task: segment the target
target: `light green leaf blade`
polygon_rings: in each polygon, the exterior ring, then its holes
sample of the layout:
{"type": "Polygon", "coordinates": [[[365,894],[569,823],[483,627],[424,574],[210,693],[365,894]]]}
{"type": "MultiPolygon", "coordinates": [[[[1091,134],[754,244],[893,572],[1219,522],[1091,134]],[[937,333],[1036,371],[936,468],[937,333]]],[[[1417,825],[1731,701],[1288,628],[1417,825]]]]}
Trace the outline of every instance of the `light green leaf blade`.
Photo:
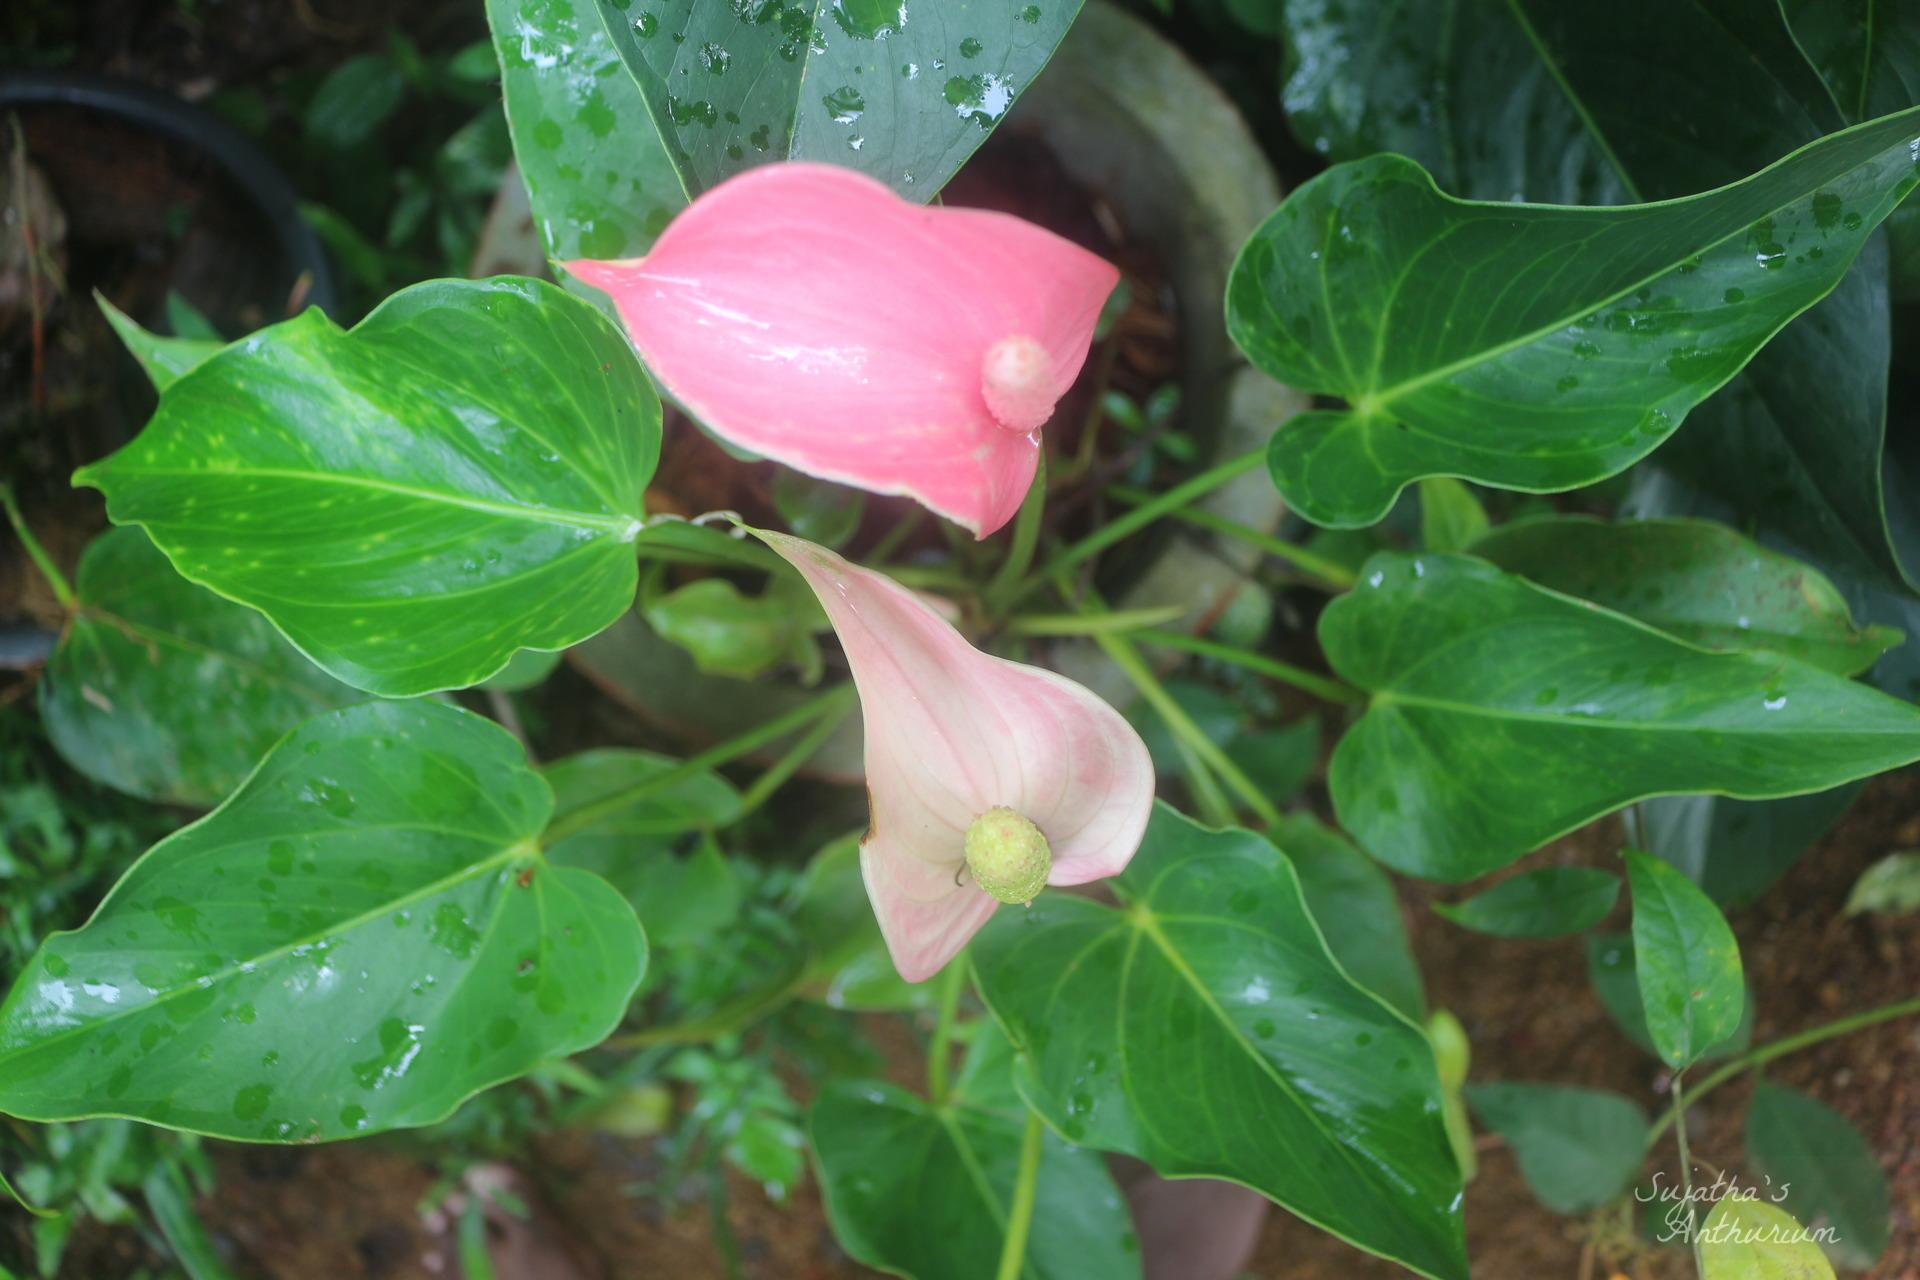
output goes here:
{"type": "Polygon", "coordinates": [[[1356,983],[1377,995],[1415,1022],[1427,1017],[1423,980],[1407,934],[1391,878],[1352,844],[1306,812],[1288,814],[1274,836],[1293,866],[1310,912],[1335,958],[1356,983]]]}
{"type": "Polygon", "coordinates": [[[243,1141],[314,1141],[438,1122],[475,1091],[599,1042],[618,1024],[645,968],[646,946],[631,909],[597,877],[546,863],[536,842],[552,800],[513,736],[490,722],[433,701],[364,703],[309,720],[272,751],[245,785],[214,813],[156,845],[124,876],[83,929],[49,937],[0,1007],[0,1111],[36,1121],[117,1115],[243,1141]]]}
{"type": "Polygon", "coordinates": [[[1255,1188],[1310,1222],[1424,1275],[1452,1278],[1467,1273],[1459,1211],[1460,1177],[1441,1118],[1442,1094],[1427,1035],[1378,998],[1356,986],[1328,951],[1288,860],[1263,839],[1244,830],[1208,831],[1161,804],[1156,807],[1143,845],[1125,872],[1110,882],[1122,905],[1118,910],[1077,896],[1045,894],[1028,910],[999,912],[972,944],[980,994],[1024,1057],[1021,1092],[1067,1140],[1144,1159],[1163,1175],[1225,1178],[1255,1188]]]}
{"type": "Polygon", "coordinates": [[[100,294],[95,293],[95,301],[119,338],[140,365],[156,391],[163,392],[173,382],[227,345],[214,339],[163,336],[147,331],[100,294]]]}
{"type": "Polygon", "coordinates": [[[1545,1206],[1563,1214],[1580,1214],[1609,1202],[1626,1190],[1644,1158],[1644,1136],[1649,1122],[1643,1110],[1630,1099],[1608,1091],[1552,1085],[1514,1082],[1468,1086],[1464,1094],[1479,1119],[1508,1142],[1530,1189],[1545,1206]]]}
{"type": "Polygon", "coordinates": [[[1841,675],[1859,675],[1903,637],[1890,627],[1855,625],[1844,598],[1830,580],[1813,567],[1762,546],[1723,525],[1707,520],[1669,519],[1609,522],[1583,516],[1558,516],[1518,522],[1490,531],[1467,548],[1471,553],[1547,588],[1591,601],[1706,648],[1778,652],[1841,675]]]}
{"type": "Polygon", "coordinates": [[[547,255],[555,260],[624,258],[642,256],[687,200],[636,84],[625,70],[599,17],[596,0],[487,0],[487,14],[500,67],[505,107],[519,169],[547,255]]]}
{"type": "Polygon", "coordinates": [[[127,793],[159,802],[211,808],[239,785],[271,746],[297,724],[322,711],[365,700],[366,695],[333,679],[302,656],[261,615],[197,587],[177,574],[139,528],[120,528],[101,534],[83,552],[76,579],[80,609],[63,633],[39,687],[39,707],[50,739],[66,760],[91,777],[127,793]]]}
{"type": "Polygon", "coordinates": [[[1339,165],[1298,189],[1245,245],[1228,285],[1228,325],[1237,343],[1262,370],[1305,391],[1343,396],[1350,406],[1300,415],[1275,434],[1268,459],[1277,485],[1295,508],[1316,524],[1356,528],[1381,518],[1405,484],[1425,476],[1454,475],[1501,487],[1541,492],[1577,487],[1620,471],[1665,440],[1689,410],[1732,377],[1774,333],[1836,286],[1874,228],[1920,182],[1909,146],[1920,136],[1920,110],[1879,120],[1815,142],[1742,182],[1687,199],[1638,206],[1577,208],[1466,201],[1443,195],[1417,163],[1392,155],[1339,165]]]}
{"type": "Polygon", "coordinates": [[[1772,1188],[1786,1189],[1783,1203],[1808,1227],[1831,1229],[1825,1251],[1837,1267],[1859,1271],[1872,1268],[1886,1249],[1891,1229],[1889,1184],[1876,1156],[1860,1132],[1841,1113],[1803,1093],[1763,1081],[1756,1088],[1747,1116],[1744,1140],[1748,1159],[1772,1188]]]}
{"type": "Polygon", "coordinates": [[[496,673],[519,648],[561,649],[603,629],[629,606],[638,580],[632,543],[640,529],[641,492],[658,456],[659,402],[621,334],[592,307],[541,281],[504,277],[483,281],[430,281],[396,293],[350,332],[313,310],[229,346],[168,388],[153,419],[133,442],[74,478],[104,491],[114,521],[141,525],[185,577],[266,614],[303,652],[336,677],[369,692],[402,696],[474,684],[496,673]]]}
{"type": "Polygon", "coordinates": [[[931,200],[1041,70],[1079,11],[1082,0],[944,0],[937,6],[898,0],[788,0],[720,5],[703,0],[648,0],[640,5],[598,0],[607,31],[629,68],[690,194],[697,195],[751,166],[785,160],[818,161],[853,168],[886,183],[911,200],[931,200]]]}
{"type": "MultiPolygon", "coordinates": [[[[1632,937],[1624,933],[1597,933],[1586,936],[1587,974],[1594,993],[1610,1019],[1629,1040],[1650,1055],[1659,1056],[1648,1029],[1639,986],[1632,937]]],[[[1700,1061],[1720,1059],[1750,1048],[1755,1000],[1748,990],[1741,1022],[1731,1036],[1707,1048],[1700,1056],[1700,1061]]]]}
{"type": "Polygon", "coordinates": [[[1489,527],[1488,515],[1468,486],[1450,477],[1441,476],[1419,481],[1421,544],[1424,550],[1450,552],[1467,550],[1489,527]]]}
{"type": "Polygon", "coordinates": [[[1606,917],[1617,899],[1620,883],[1615,876],[1596,868],[1544,867],[1514,876],[1458,904],[1434,903],[1435,913],[1465,928],[1502,937],[1543,939],[1563,936],[1588,929],[1606,917]]]}
{"type": "Polygon", "coordinates": [[[1871,912],[1898,914],[1920,910],[1920,851],[1907,850],[1891,854],[1869,866],[1855,883],[1848,896],[1845,912],[1849,915],[1871,912]]]}
{"type": "Polygon", "coordinates": [[[1746,998],[1737,943],[1719,909],[1694,884],[1667,863],[1637,850],[1624,852],[1632,895],[1632,925],[1637,977],[1647,1029],[1660,1058],[1679,1070],[1736,1032],[1745,1014],[1746,998]]]}
{"type": "Polygon", "coordinates": [[[1719,1200],[1701,1225],[1697,1250],[1703,1280],[1835,1280],[1834,1270],[1809,1232],[1784,1210],[1763,1201],[1730,1196],[1719,1200]]]}
{"type": "Polygon", "coordinates": [[[656,595],[650,588],[642,593],[640,611],[657,635],[687,652],[702,673],[747,680],[784,663],[796,667],[804,680],[818,680],[822,661],[812,634],[827,625],[812,597],[781,576],[757,596],[747,596],[729,580],[708,577],[656,595]]]}
{"type": "Polygon", "coordinates": [[[1320,617],[1319,637],[1337,674],[1373,695],[1371,707],[1339,743],[1329,767],[1329,786],[1342,825],[1368,852],[1407,874],[1459,882],[1491,870],[1596,817],[1653,794],[1710,792],[1757,799],[1826,789],[1920,758],[1920,710],[1850,681],[1773,654],[1711,653],[1463,556],[1380,554],[1366,564],[1356,590],[1334,601],[1320,617]]]}

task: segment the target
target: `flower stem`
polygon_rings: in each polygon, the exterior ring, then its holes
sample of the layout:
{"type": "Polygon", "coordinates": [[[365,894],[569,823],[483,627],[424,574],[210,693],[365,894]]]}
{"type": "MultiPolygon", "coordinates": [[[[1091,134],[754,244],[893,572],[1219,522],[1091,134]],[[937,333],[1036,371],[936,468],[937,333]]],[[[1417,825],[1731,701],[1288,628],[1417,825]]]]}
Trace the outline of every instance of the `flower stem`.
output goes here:
{"type": "Polygon", "coordinates": [[[811,726],[798,736],[784,754],[763,772],[742,795],[740,811],[741,817],[755,811],[778,791],[820,748],[838,729],[853,708],[853,702],[842,702],[822,714],[811,726]]]}
{"type": "Polygon", "coordinates": [[[937,1021],[928,1053],[928,1087],[930,1099],[936,1106],[943,1105],[950,1095],[950,1078],[949,1073],[952,1037],[960,995],[966,984],[968,962],[963,954],[952,959],[941,973],[937,995],[937,1021]]]}
{"type": "MultiPolygon", "coordinates": [[[[1229,518],[1199,509],[1184,508],[1168,512],[1170,518],[1234,538],[1295,566],[1334,591],[1346,591],[1355,584],[1355,574],[1344,565],[1296,544],[1242,525],[1229,518]]],[[[1141,490],[1116,485],[1108,488],[1108,495],[1131,505],[1152,501],[1151,495],[1141,490]]]]}
{"type": "Polygon", "coordinates": [[[1018,1280],[1023,1270],[1027,1242],[1036,1202],[1039,1167],[1043,1146],[1044,1129],[1038,1114],[1029,1108],[1023,1133],[1015,1188],[996,1280],[1018,1280]]]}
{"type": "Polygon", "coordinates": [[[1358,703],[1366,701],[1366,694],[1345,683],[1257,653],[1183,633],[1153,630],[1140,632],[1133,637],[1139,643],[1155,647],[1174,649],[1230,663],[1290,685],[1325,700],[1340,703],[1358,703]]]}
{"type": "Polygon", "coordinates": [[[1696,1237],[1694,1208],[1692,1194],[1691,1166],[1684,1109],[1682,1081],[1684,1070],[1675,1072],[1672,1082],[1671,1089],[1674,1100],[1674,1126],[1680,1163],[1684,1200],[1687,1210],[1686,1238],[1689,1246],[1695,1246],[1696,1237]]]}
{"type": "Polygon", "coordinates": [[[39,571],[48,583],[61,607],[69,611],[75,609],[77,602],[75,593],[50,556],[29,529],[17,505],[10,485],[0,483],[0,506],[4,507],[6,517],[39,571]]]}
{"type": "Polygon", "coordinates": [[[778,740],[821,717],[843,712],[856,702],[855,686],[846,682],[757,727],[700,752],[674,768],[564,814],[549,824],[542,841],[548,845],[590,826],[653,793],[665,790],[691,777],[778,740]]]}
{"type": "MultiPolygon", "coordinates": [[[[1684,1098],[1685,1105],[1694,1105],[1704,1095],[1742,1072],[1798,1050],[1850,1032],[1907,1015],[1920,1014],[1920,997],[1877,1007],[1783,1037],[1730,1060],[1702,1079],[1684,1098]]],[[[1675,1106],[1650,1127],[1645,1145],[1650,1149],[1670,1125],[1674,1125],[1683,1100],[1676,1094],[1675,1106]]]]}
{"type": "Polygon", "coordinates": [[[1026,614],[1009,619],[1003,631],[1009,635],[1040,636],[1083,636],[1102,631],[1131,631],[1153,627],[1178,620],[1188,612],[1187,606],[1163,606],[1126,610],[1116,610],[1096,615],[1074,614],[1026,614]]]}
{"type": "Polygon", "coordinates": [[[1017,513],[1011,544],[1006,557],[984,589],[983,599],[990,614],[998,614],[1002,600],[1018,589],[1031,565],[1039,537],[1047,490],[1048,475],[1045,454],[1042,450],[1030,487],[1017,513]]]}

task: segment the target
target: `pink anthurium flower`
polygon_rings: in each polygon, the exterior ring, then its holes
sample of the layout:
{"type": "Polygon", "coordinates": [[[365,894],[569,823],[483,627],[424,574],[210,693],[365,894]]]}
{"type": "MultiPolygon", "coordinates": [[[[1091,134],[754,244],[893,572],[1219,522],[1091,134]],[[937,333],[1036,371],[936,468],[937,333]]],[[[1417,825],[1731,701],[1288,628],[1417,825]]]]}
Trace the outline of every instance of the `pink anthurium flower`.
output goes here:
{"type": "Polygon", "coordinates": [[[610,294],[642,359],[669,393],[726,440],[810,474],[885,494],[907,494],[984,538],[1014,515],[1036,471],[1040,429],[1084,363],[1101,308],[1120,277],[1112,265],[1050,232],[1003,213],[910,204],[870,177],[826,164],[784,163],[755,168],[705,193],[673,221],[646,257],[628,261],[568,261],[567,271],[610,294]]]}
{"type": "Polygon", "coordinates": [[[871,823],[859,850],[864,881],[895,966],[907,981],[918,982],[940,971],[1003,902],[1029,902],[1045,884],[1074,885],[1117,874],[1141,843],[1153,799],[1154,775],[1147,748],[1124,718],[1089,690],[1057,674],[977,651],[920,596],[879,573],[853,565],[824,548],[788,535],[757,530],[757,535],[798,570],[816,593],[845,649],[862,704],[871,823]]]}

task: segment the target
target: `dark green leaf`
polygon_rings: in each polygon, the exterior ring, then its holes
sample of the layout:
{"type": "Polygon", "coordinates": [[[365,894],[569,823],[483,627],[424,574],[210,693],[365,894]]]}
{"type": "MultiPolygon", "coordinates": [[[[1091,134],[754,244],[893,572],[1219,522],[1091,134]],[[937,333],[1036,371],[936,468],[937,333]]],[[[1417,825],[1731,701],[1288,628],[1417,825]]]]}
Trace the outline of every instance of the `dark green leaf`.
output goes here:
{"type": "Polygon", "coordinates": [[[980,993],[1023,1055],[1022,1093],[1067,1140],[1143,1158],[1164,1176],[1217,1176],[1249,1185],[1316,1225],[1431,1277],[1466,1275],[1459,1209],[1460,1178],[1440,1116],[1442,1103],[1432,1048],[1423,1032],[1382,1001],[1353,984],[1325,947],[1289,862],[1266,841],[1244,830],[1208,831],[1161,804],[1156,807],[1143,845],[1125,872],[1111,881],[1120,909],[1071,895],[1045,894],[1028,910],[1000,912],[972,944],[980,993]]]}
{"type": "Polygon", "coordinates": [[[1081,0],[950,0],[940,8],[910,12],[906,0],[784,0],[754,5],[719,5],[700,0],[650,0],[645,6],[599,0],[607,31],[636,80],[689,193],[696,195],[748,167],[788,159],[820,161],[857,169],[889,184],[909,199],[930,200],[1044,66],[1081,7],[1081,0]]]}
{"type": "Polygon", "coordinates": [[[359,54],[340,63],[325,77],[308,105],[305,118],[307,139],[331,151],[348,151],[369,141],[396,109],[406,88],[402,70],[388,57],[378,54],[359,54]]]}
{"type": "Polygon", "coordinates": [[[1903,109],[1920,101],[1920,5],[1911,0],[1781,0],[1780,9],[1796,42],[1832,93],[1837,107],[1845,118],[1857,121],[1903,109]]]}
{"type": "Polygon", "coordinates": [[[1746,1001],[1738,946],[1727,923],[1711,899],[1673,867],[1647,854],[1629,849],[1624,852],[1632,894],[1632,924],[1637,978],[1647,1029],[1659,1056],[1672,1067],[1683,1068],[1734,1034],[1744,1019],[1746,1001]]]}
{"type": "Polygon", "coordinates": [[[1623,1194],[1642,1162],[1648,1120],[1643,1110],[1628,1098],[1603,1090],[1525,1083],[1500,1083],[1467,1087],[1466,1098],[1479,1119],[1508,1142],[1530,1189],[1543,1204],[1561,1214],[1579,1214],[1606,1203],[1623,1194]]]}
{"type": "Polygon", "coordinates": [[[173,382],[222,348],[226,344],[217,338],[168,337],[152,333],[144,329],[100,294],[96,293],[95,301],[122,342],[139,363],[156,391],[163,391],[173,382]]]}
{"type": "Polygon", "coordinates": [[[1236,342],[1262,370],[1305,391],[1343,395],[1349,407],[1300,415],[1275,434],[1269,458],[1276,482],[1297,510],[1318,524],[1351,527],[1379,520],[1406,482],[1452,473],[1507,488],[1547,492],[1587,484],[1623,469],[1666,439],[1690,409],[1731,378],[1780,327],[1832,290],[1877,224],[1920,182],[1908,145],[1916,140],[1917,110],[1864,125],[1809,145],[1741,183],[1683,200],[1626,207],[1582,209],[1471,202],[1442,195],[1421,167],[1396,155],[1343,164],[1303,185],[1253,236],[1236,264],[1228,292],[1229,325],[1236,342]]]}
{"type": "Polygon", "coordinates": [[[296,645],[336,677],[376,693],[404,695],[475,684],[500,670],[518,648],[559,649],[585,638],[622,615],[634,595],[641,492],[657,457],[660,406],[622,335],[590,306],[540,281],[502,277],[484,281],[430,281],[396,294],[348,333],[313,310],[229,346],[168,388],[154,417],[133,444],[76,473],[76,481],[103,489],[115,522],[141,524],[184,576],[266,614],[296,645]]]}
{"type": "Polygon", "coordinates": [[[831,548],[839,548],[858,530],[865,508],[865,493],[859,490],[821,480],[784,467],[776,470],[772,485],[772,496],[779,515],[791,534],[831,548]]]}
{"type": "Polygon", "coordinates": [[[1847,915],[1875,912],[1898,914],[1920,911],[1920,852],[1902,851],[1887,856],[1872,864],[1857,880],[1849,894],[1845,909],[1847,915]]]}
{"type": "Polygon", "coordinates": [[[1452,477],[1440,476],[1419,481],[1421,532],[1421,546],[1428,551],[1451,552],[1465,550],[1488,529],[1489,521],[1485,511],[1469,487],[1452,477]]]}
{"type": "Polygon", "coordinates": [[[1514,876],[1458,904],[1434,903],[1433,911],[1452,922],[1477,931],[1512,938],[1552,938],[1582,931],[1602,921],[1615,904],[1620,886],[1617,877],[1599,869],[1574,867],[1545,867],[1514,876]]]}
{"type": "Polygon", "coordinates": [[[1416,1022],[1427,1015],[1421,972],[1412,952],[1392,882],[1385,872],[1343,837],[1302,811],[1288,815],[1275,833],[1277,842],[1294,866],[1309,910],[1333,954],[1353,980],[1416,1022]]]}
{"type": "Polygon", "coordinates": [[[1225,753],[1276,806],[1293,797],[1308,780],[1319,758],[1320,719],[1310,713],[1275,729],[1242,731],[1226,742],[1225,753]]]}
{"type": "Polygon", "coordinates": [[[1830,1228],[1826,1250],[1836,1266],[1861,1270],[1872,1268],[1886,1248],[1890,1231],[1889,1184],[1872,1149],[1856,1128],[1841,1114],[1806,1094],[1762,1081],[1756,1088],[1746,1119],[1745,1144],[1749,1162],[1785,1197],[1780,1200],[1808,1228],[1830,1228]]]}
{"type": "Polygon", "coordinates": [[[1702,1280],[1835,1280],[1834,1271],[1809,1233],[1788,1212],[1761,1200],[1729,1195],[1719,1200],[1701,1225],[1698,1252],[1702,1280]]]}
{"type": "Polygon", "coordinates": [[[438,1122],[477,1090],[598,1042],[620,1021],[645,965],[645,943],[630,908],[596,876],[546,863],[536,842],[553,800],[513,736],[489,721],[431,701],[365,703],[310,720],[274,749],[242,788],[210,816],[158,844],[125,875],[83,929],[50,937],[0,1006],[0,1110],[28,1119],[59,1120],[107,1114],[242,1140],[313,1141],[438,1122]]]}
{"type": "MultiPolygon", "coordinates": [[[[1590,934],[1586,939],[1588,977],[1596,996],[1611,1019],[1627,1038],[1646,1052],[1658,1056],[1647,1027],[1636,970],[1633,942],[1629,934],[1590,934]]],[[[1710,1047],[1699,1059],[1704,1061],[1744,1051],[1750,1044],[1754,1001],[1749,990],[1740,1025],[1728,1039],[1710,1047]]]]}
{"type": "Polygon", "coordinates": [[[1543,586],[1590,601],[1707,648],[1778,652],[1844,676],[1861,673],[1903,637],[1886,626],[1856,627],[1837,588],[1818,570],[1763,547],[1715,521],[1678,519],[1607,522],[1583,516],[1557,516],[1518,522],[1492,531],[1470,547],[1472,553],[1543,586]]]}
{"type": "Polygon", "coordinates": [[[596,0],[487,0],[487,13],[499,59],[502,86],[518,164],[548,256],[558,260],[636,257],[645,253],[686,199],[636,84],[626,73],[599,17],[596,0]]]}
{"type": "Polygon", "coordinates": [[[306,659],[259,614],[199,588],[178,575],[140,529],[111,529],[88,546],[80,562],[76,586],[80,607],[55,649],[39,689],[40,710],[50,738],[65,759],[88,775],[130,794],[157,801],[210,808],[237,787],[271,746],[297,724],[322,711],[364,700],[364,694],[331,678],[306,659]]]}
{"type": "Polygon", "coordinates": [[[1646,796],[1682,790],[1764,798],[1827,788],[1920,758],[1920,711],[1852,682],[1775,655],[1707,652],[1610,612],[1549,592],[1473,558],[1382,553],[1367,563],[1358,588],[1328,605],[1319,622],[1320,639],[1338,675],[1373,694],[1372,706],[1335,749],[1328,776],[1340,822],[1364,848],[1398,870],[1435,879],[1465,880],[1495,868],[1587,821],[1646,796]]]}
{"type": "Polygon", "coordinates": [[[1742,906],[1755,900],[1839,819],[1859,793],[1861,784],[1852,783],[1830,790],[1776,800],[1752,802],[1707,795],[1656,797],[1643,800],[1625,812],[1630,842],[1670,862],[1724,908],[1742,906]]]}

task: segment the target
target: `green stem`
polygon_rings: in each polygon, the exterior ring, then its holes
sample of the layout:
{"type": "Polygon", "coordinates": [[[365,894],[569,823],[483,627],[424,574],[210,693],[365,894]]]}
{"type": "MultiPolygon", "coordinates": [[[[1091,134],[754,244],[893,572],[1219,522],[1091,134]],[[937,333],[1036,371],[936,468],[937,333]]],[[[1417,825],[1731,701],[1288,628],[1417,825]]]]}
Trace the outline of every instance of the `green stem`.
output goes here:
{"type": "Polygon", "coordinates": [[[1033,614],[1017,616],[1009,620],[1003,630],[1009,635],[1048,636],[1083,636],[1102,631],[1132,631],[1176,621],[1189,612],[1185,606],[1164,606],[1114,611],[1097,615],[1067,614],[1033,614]]]}
{"type": "Polygon", "coordinates": [[[1690,1247],[1695,1247],[1696,1235],[1692,1191],[1691,1166],[1684,1109],[1682,1083],[1684,1071],[1677,1071],[1673,1078],[1671,1089],[1674,1098],[1675,1132],[1681,1171],[1684,1199],[1687,1209],[1687,1241],[1690,1247]]]}
{"type": "Polygon", "coordinates": [[[1328,701],[1340,703],[1360,703],[1366,701],[1365,693],[1334,678],[1320,675],[1264,655],[1180,632],[1142,631],[1133,637],[1138,643],[1177,650],[1230,663],[1290,685],[1328,701]]]}
{"type": "Polygon", "coordinates": [[[857,699],[851,683],[839,685],[753,729],[700,752],[674,768],[556,818],[546,829],[542,842],[549,845],[618,812],[646,796],[671,787],[698,774],[778,740],[818,718],[848,709],[857,699]]]}
{"type": "MultiPolygon", "coordinates": [[[[1684,1098],[1685,1106],[1695,1105],[1704,1095],[1742,1072],[1798,1050],[1853,1031],[1904,1016],[1920,1014],[1920,997],[1878,1007],[1795,1033],[1754,1049],[1725,1063],[1701,1080],[1684,1098]]],[[[1682,1100],[1677,1097],[1675,1106],[1649,1129],[1645,1145],[1650,1149],[1670,1125],[1675,1124],[1682,1100]]]]}
{"type": "Polygon", "coordinates": [[[50,556],[29,529],[17,505],[10,485],[0,483],[0,506],[3,506],[8,520],[39,571],[47,581],[62,608],[70,611],[76,608],[77,597],[66,579],[60,572],[50,556]]]}
{"type": "Polygon", "coordinates": [[[865,563],[876,568],[883,564],[921,527],[926,517],[926,509],[916,506],[882,535],[865,558],[865,563]]]}
{"type": "MultiPolygon", "coordinates": [[[[1225,517],[1201,509],[1182,509],[1168,513],[1170,518],[1234,538],[1277,558],[1287,561],[1335,591],[1343,591],[1354,587],[1356,575],[1344,565],[1299,545],[1245,526],[1225,517]]],[[[1107,491],[1110,497],[1131,504],[1142,504],[1152,501],[1152,494],[1125,486],[1111,486],[1107,491]]]]}
{"type": "Polygon", "coordinates": [[[968,963],[963,954],[949,961],[939,980],[937,1021],[928,1054],[928,1084],[930,1100],[937,1106],[946,1103],[950,1092],[949,1074],[952,1038],[960,995],[965,985],[968,963]]]}
{"type": "Polygon", "coordinates": [[[1184,776],[1203,821],[1217,827],[1231,826],[1235,821],[1235,813],[1213,772],[1184,739],[1176,738],[1174,744],[1182,759],[1184,776]]]}
{"type": "Polygon", "coordinates": [[[1042,1154],[1044,1130],[1038,1114],[1029,1109],[1023,1134],[1016,1182],[996,1280],[1018,1280],[1024,1268],[1027,1241],[1035,1207],[1040,1159],[1042,1154]]]}
{"type": "Polygon", "coordinates": [[[1057,579],[1067,571],[1156,520],[1264,464],[1267,450],[1263,446],[1219,464],[1105,524],[1055,555],[1042,569],[1020,586],[1005,603],[1010,606],[1046,581],[1057,579]]]}
{"type": "Polygon", "coordinates": [[[1003,598],[1016,591],[1030,568],[1038,542],[1047,489],[1047,468],[1045,455],[1042,451],[1032,482],[1017,514],[1010,547],[1006,557],[984,589],[983,598],[990,615],[998,615],[1003,598]]]}
{"type": "Polygon", "coordinates": [[[768,800],[803,766],[838,729],[854,708],[851,701],[840,704],[823,714],[799,736],[781,757],[764,771],[741,796],[740,816],[752,813],[768,800]]]}

